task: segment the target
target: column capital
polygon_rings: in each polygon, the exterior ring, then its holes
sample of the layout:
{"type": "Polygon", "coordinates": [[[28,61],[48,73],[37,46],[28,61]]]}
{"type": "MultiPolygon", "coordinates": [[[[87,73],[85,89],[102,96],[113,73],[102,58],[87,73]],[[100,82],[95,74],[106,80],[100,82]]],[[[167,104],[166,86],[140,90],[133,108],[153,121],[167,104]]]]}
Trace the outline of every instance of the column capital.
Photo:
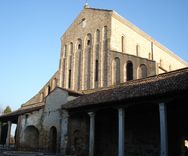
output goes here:
{"type": "Polygon", "coordinates": [[[88,112],[88,114],[90,117],[94,117],[95,116],[95,112],[88,112]]]}

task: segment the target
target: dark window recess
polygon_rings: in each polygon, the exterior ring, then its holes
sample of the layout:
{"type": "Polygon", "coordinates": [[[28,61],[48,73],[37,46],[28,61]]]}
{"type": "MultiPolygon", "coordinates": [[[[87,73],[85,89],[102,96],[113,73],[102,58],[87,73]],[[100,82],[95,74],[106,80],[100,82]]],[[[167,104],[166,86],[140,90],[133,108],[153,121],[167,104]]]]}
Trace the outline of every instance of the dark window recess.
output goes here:
{"type": "Polygon", "coordinates": [[[132,80],[133,80],[133,66],[132,62],[128,62],[126,68],[127,81],[132,80]]]}
{"type": "Polygon", "coordinates": [[[71,88],[71,70],[69,70],[69,75],[68,84],[68,88],[71,88]]]}
{"type": "Polygon", "coordinates": [[[87,43],[87,45],[90,45],[90,40],[88,40],[87,43]]]}
{"type": "Polygon", "coordinates": [[[81,49],[81,44],[79,44],[78,47],[78,49],[81,49]]]}
{"type": "Polygon", "coordinates": [[[95,81],[98,82],[98,60],[96,60],[95,69],[95,81]]]}
{"type": "Polygon", "coordinates": [[[49,95],[51,91],[51,87],[49,85],[48,88],[47,94],[49,95]]]}

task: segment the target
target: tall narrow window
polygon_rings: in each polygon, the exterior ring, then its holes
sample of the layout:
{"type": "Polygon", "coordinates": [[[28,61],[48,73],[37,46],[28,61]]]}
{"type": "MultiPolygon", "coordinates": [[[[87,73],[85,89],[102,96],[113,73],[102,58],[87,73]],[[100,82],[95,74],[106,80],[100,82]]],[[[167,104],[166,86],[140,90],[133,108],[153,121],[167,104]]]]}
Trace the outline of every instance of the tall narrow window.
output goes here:
{"type": "Polygon", "coordinates": [[[121,49],[123,53],[124,51],[124,36],[122,36],[121,39],[121,49]]]}
{"type": "Polygon", "coordinates": [[[69,74],[68,77],[69,75],[68,80],[68,88],[71,88],[71,70],[69,70],[69,74]]]}
{"type": "Polygon", "coordinates": [[[78,47],[76,48],[78,48],[76,53],[75,64],[75,69],[76,67],[75,72],[76,72],[75,74],[76,80],[76,84],[75,82],[76,86],[76,89],[79,90],[80,90],[81,86],[81,74],[82,76],[81,71],[82,73],[81,68],[81,60],[82,46],[82,40],[80,39],[78,39],[77,43],[78,47]]]}
{"type": "Polygon", "coordinates": [[[64,59],[67,55],[67,45],[65,45],[64,50],[64,59]]]}
{"type": "Polygon", "coordinates": [[[95,81],[98,82],[98,60],[96,60],[95,67],[95,81]]]}
{"type": "Polygon", "coordinates": [[[73,43],[71,41],[70,46],[70,55],[74,54],[73,53],[73,43]]]}
{"type": "Polygon", "coordinates": [[[117,84],[121,83],[120,82],[120,59],[117,57],[113,60],[112,65],[112,85],[117,84]]]}
{"type": "Polygon", "coordinates": [[[51,87],[49,85],[47,88],[47,95],[49,95],[51,90],[51,87]]]}
{"type": "Polygon", "coordinates": [[[126,73],[127,81],[132,80],[133,80],[133,65],[131,61],[128,61],[127,65],[126,66],[126,73]]]}

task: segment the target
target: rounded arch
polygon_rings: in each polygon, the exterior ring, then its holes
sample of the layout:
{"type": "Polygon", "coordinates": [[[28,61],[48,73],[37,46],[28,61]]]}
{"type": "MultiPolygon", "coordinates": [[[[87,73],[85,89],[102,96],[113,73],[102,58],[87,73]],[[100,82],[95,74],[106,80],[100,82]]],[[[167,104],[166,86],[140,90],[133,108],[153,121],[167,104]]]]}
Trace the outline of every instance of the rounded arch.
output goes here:
{"type": "Polygon", "coordinates": [[[138,78],[140,79],[148,77],[147,76],[147,66],[145,64],[141,64],[138,69],[138,78]]]}
{"type": "Polygon", "coordinates": [[[73,44],[74,43],[70,42],[70,51],[69,55],[71,55],[72,57],[73,53],[73,44]]]}
{"type": "Polygon", "coordinates": [[[55,126],[53,126],[50,128],[49,135],[49,151],[53,153],[56,153],[57,149],[57,130],[55,126]]]}
{"type": "Polygon", "coordinates": [[[49,84],[46,89],[46,96],[48,96],[50,94],[51,90],[51,86],[49,84]]]}
{"type": "Polygon", "coordinates": [[[87,73],[85,75],[86,82],[84,86],[84,88],[89,89],[91,88],[91,78],[90,80],[91,76],[90,78],[91,73],[92,61],[92,56],[91,52],[92,54],[92,48],[91,50],[92,44],[92,37],[91,33],[88,33],[85,39],[85,52],[84,56],[85,62],[85,71],[83,72],[87,73]]]}
{"type": "Polygon", "coordinates": [[[34,126],[27,126],[24,131],[24,144],[25,148],[32,150],[36,150],[39,146],[39,130],[34,126]]]}
{"type": "Polygon", "coordinates": [[[81,55],[82,51],[82,41],[79,37],[79,39],[77,39],[76,48],[77,46],[76,50],[77,48],[75,56],[75,61],[74,59],[75,63],[75,81],[76,81],[75,85],[75,89],[80,90],[81,86],[81,81],[80,83],[81,79],[81,65],[82,53],[81,55]]]}
{"type": "Polygon", "coordinates": [[[107,26],[104,26],[103,31],[103,36],[104,40],[107,40],[108,36],[108,31],[107,26]]]}
{"type": "Polygon", "coordinates": [[[64,48],[63,52],[64,50],[63,54],[63,58],[66,58],[67,56],[67,51],[68,53],[67,48],[67,44],[66,46],[65,44],[64,48]]]}
{"type": "Polygon", "coordinates": [[[77,45],[76,43],[77,47],[77,50],[81,50],[82,48],[82,40],[79,38],[77,41],[77,45]]]}
{"type": "Polygon", "coordinates": [[[87,47],[92,45],[92,37],[91,33],[88,33],[85,39],[85,44],[87,47]]]}
{"type": "Polygon", "coordinates": [[[133,80],[133,65],[132,61],[128,61],[126,65],[126,79],[127,81],[132,80],[133,80]]]}
{"type": "Polygon", "coordinates": [[[96,31],[95,37],[96,35],[96,43],[99,44],[100,40],[100,30],[98,28],[96,31]]]}
{"type": "Polygon", "coordinates": [[[120,82],[120,58],[116,57],[112,62],[112,85],[117,84],[121,83],[120,82]]]}

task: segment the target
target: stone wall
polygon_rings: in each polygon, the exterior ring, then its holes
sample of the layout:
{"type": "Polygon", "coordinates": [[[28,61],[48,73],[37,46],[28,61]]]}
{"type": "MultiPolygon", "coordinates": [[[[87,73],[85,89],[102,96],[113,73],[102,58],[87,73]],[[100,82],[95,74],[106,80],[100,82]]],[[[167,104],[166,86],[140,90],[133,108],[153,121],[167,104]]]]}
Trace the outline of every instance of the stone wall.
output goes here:
{"type": "Polygon", "coordinates": [[[160,67],[161,67],[166,70],[159,70],[158,73],[174,70],[181,68],[186,67],[188,64],[181,59],[168,49],[159,43],[147,34],[125,19],[116,13],[113,13],[112,17],[111,38],[111,42],[110,44],[111,50],[117,51],[145,58],[156,61],[160,67]],[[124,46],[124,50],[122,52],[122,36],[124,37],[124,41],[123,42],[124,46]]]}
{"type": "Polygon", "coordinates": [[[63,90],[59,88],[56,88],[55,90],[48,95],[44,104],[44,108],[39,110],[40,111],[35,111],[19,116],[18,122],[17,143],[19,149],[26,150],[39,150],[53,152],[60,152],[61,136],[62,129],[61,124],[62,120],[61,107],[64,104],[69,100],[72,100],[76,98],[73,96],[69,96],[68,92],[63,90]],[[30,135],[32,140],[37,140],[38,138],[38,141],[34,142],[28,142],[28,140],[26,140],[30,135]],[[33,145],[37,143],[37,147],[33,145]]]}

